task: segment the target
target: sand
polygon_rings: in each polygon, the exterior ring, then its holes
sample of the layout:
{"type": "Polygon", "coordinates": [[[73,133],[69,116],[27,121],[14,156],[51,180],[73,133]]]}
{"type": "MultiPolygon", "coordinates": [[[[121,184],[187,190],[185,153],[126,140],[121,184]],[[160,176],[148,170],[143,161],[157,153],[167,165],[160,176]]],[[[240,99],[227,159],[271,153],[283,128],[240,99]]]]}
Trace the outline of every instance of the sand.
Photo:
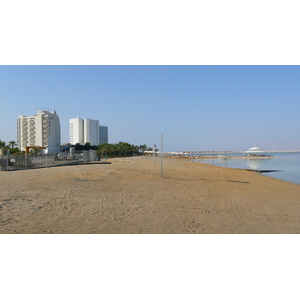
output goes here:
{"type": "Polygon", "coordinates": [[[154,164],[152,157],[133,157],[110,159],[111,164],[92,163],[84,165],[65,166],[21,171],[0,172],[0,233],[5,234],[34,234],[115,234],[119,233],[128,234],[136,233],[143,234],[170,234],[203,233],[207,234],[256,233],[300,233],[300,185],[286,182],[248,171],[224,168],[178,159],[164,159],[163,178],[160,177],[160,162],[158,158],[154,164]]]}

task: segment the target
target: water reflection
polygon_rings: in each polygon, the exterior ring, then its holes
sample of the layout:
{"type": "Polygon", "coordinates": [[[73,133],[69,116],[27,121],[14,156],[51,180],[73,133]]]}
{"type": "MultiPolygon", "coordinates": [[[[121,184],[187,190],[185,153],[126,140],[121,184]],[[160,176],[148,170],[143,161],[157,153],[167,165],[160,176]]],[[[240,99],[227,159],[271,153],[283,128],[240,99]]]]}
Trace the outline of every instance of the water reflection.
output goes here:
{"type": "Polygon", "coordinates": [[[244,169],[251,169],[257,171],[263,171],[264,175],[280,179],[289,181],[300,184],[300,153],[276,153],[276,156],[271,158],[263,158],[259,159],[246,157],[239,157],[241,158],[233,157],[219,157],[219,159],[199,159],[198,162],[210,164],[217,166],[233,168],[244,169]]]}
{"type": "Polygon", "coordinates": [[[233,168],[244,169],[249,169],[258,171],[265,170],[272,170],[273,168],[273,163],[272,165],[273,158],[265,158],[241,157],[238,158],[234,157],[235,158],[227,157],[220,157],[217,159],[209,159],[199,160],[199,162],[211,164],[217,166],[233,168]]]}
{"type": "Polygon", "coordinates": [[[246,160],[246,162],[247,166],[248,164],[249,169],[254,170],[261,170],[262,168],[262,161],[258,159],[257,160],[253,159],[250,159],[246,160]]]}

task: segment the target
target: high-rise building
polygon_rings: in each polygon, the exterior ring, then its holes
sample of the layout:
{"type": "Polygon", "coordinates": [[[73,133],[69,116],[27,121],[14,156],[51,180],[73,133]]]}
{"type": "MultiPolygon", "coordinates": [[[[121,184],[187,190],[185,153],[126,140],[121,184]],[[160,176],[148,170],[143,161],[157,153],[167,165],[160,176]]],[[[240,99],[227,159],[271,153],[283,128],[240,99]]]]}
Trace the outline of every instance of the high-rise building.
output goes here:
{"type": "Polygon", "coordinates": [[[99,144],[108,143],[108,128],[109,127],[105,126],[100,125],[99,128],[99,144]]]}
{"type": "Polygon", "coordinates": [[[26,146],[34,146],[43,147],[47,148],[46,153],[59,153],[60,151],[61,136],[60,133],[60,121],[58,116],[55,110],[51,113],[47,111],[37,111],[37,115],[28,117],[21,115],[17,122],[17,136],[18,148],[23,151],[25,150],[26,146]]]}
{"type": "Polygon", "coordinates": [[[88,119],[84,119],[83,126],[83,137],[84,143],[89,143],[92,145],[99,145],[99,121],[97,120],[88,119]]]}
{"type": "Polygon", "coordinates": [[[70,119],[69,122],[70,143],[74,145],[78,143],[81,144],[89,143],[92,145],[99,145],[99,122],[98,120],[86,119],[82,119],[78,117],[76,118],[70,119]]]}
{"type": "Polygon", "coordinates": [[[69,131],[70,143],[73,145],[78,144],[76,143],[82,144],[83,142],[83,120],[77,117],[78,118],[69,119],[69,131]]]}

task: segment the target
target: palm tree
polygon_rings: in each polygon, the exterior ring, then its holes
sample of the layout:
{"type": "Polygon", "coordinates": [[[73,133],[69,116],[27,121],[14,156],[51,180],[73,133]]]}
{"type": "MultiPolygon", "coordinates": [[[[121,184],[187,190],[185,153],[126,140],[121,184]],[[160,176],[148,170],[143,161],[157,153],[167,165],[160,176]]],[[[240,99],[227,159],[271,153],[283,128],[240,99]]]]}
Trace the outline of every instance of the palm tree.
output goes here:
{"type": "Polygon", "coordinates": [[[104,143],[100,145],[99,144],[98,150],[98,154],[99,156],[102,155],[106,154],[107,155],[109,151],[109,145],[108,143],[104,143]]]}
{"type": "Polygon", "coordinates": [[[145,143],[144,145],[140,145],[139,148],[139,149],[142,153],[143,155],[144,151],[148,150],[147,149],[147,145],[145,143]]]}
{"type": "Polygon", "coordinates": [[[137,146],[132,144],[131,146],[133,154],[136,155],[138,155],[139,150],[139,146],[137,146]]]}
{"type": "Polygon", "coordinates": [[[11,147],[12,148],[13,148],[17,145],[15,141],[11,141],[8,143],[11,147]]]}
{"type": "Polygon", "coordinates": [[[116,144],[117,149],[118,149],[119,154],[120,158],[122,156],[123,148],[123,142],[118,142],[120,143],[116,144]]]}

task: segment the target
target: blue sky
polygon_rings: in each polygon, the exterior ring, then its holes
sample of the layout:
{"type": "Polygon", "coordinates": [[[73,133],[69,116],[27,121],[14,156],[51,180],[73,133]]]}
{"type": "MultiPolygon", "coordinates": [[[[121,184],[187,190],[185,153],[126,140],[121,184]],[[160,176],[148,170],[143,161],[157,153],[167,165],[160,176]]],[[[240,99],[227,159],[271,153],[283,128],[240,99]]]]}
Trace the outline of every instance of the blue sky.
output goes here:
{"type": "Polygon", "coordinates": [[[69,142],[68,129],[68,119],[76,117],[98,119],[102,125],[109,126],[109,143],[124,141],[137,145],[144,144],[151,146],[160,143],[160,134],[164,133],[164,150],[174,151],[187,150],[245,150],[255,145],[267,150],[300,149],[300,143],[298,131],[300,123],[299,113],[300,109],[300,66],[185,66],[179,65],[149,66],[80,66],[13,66],[5,65],[0,67],[0,96],[1,102],[0,139],[5,141],[16,140],[16,121],[19,115],[34,115],[38,109],[56,110],[60,118],[62,142],[69,142]]]}

